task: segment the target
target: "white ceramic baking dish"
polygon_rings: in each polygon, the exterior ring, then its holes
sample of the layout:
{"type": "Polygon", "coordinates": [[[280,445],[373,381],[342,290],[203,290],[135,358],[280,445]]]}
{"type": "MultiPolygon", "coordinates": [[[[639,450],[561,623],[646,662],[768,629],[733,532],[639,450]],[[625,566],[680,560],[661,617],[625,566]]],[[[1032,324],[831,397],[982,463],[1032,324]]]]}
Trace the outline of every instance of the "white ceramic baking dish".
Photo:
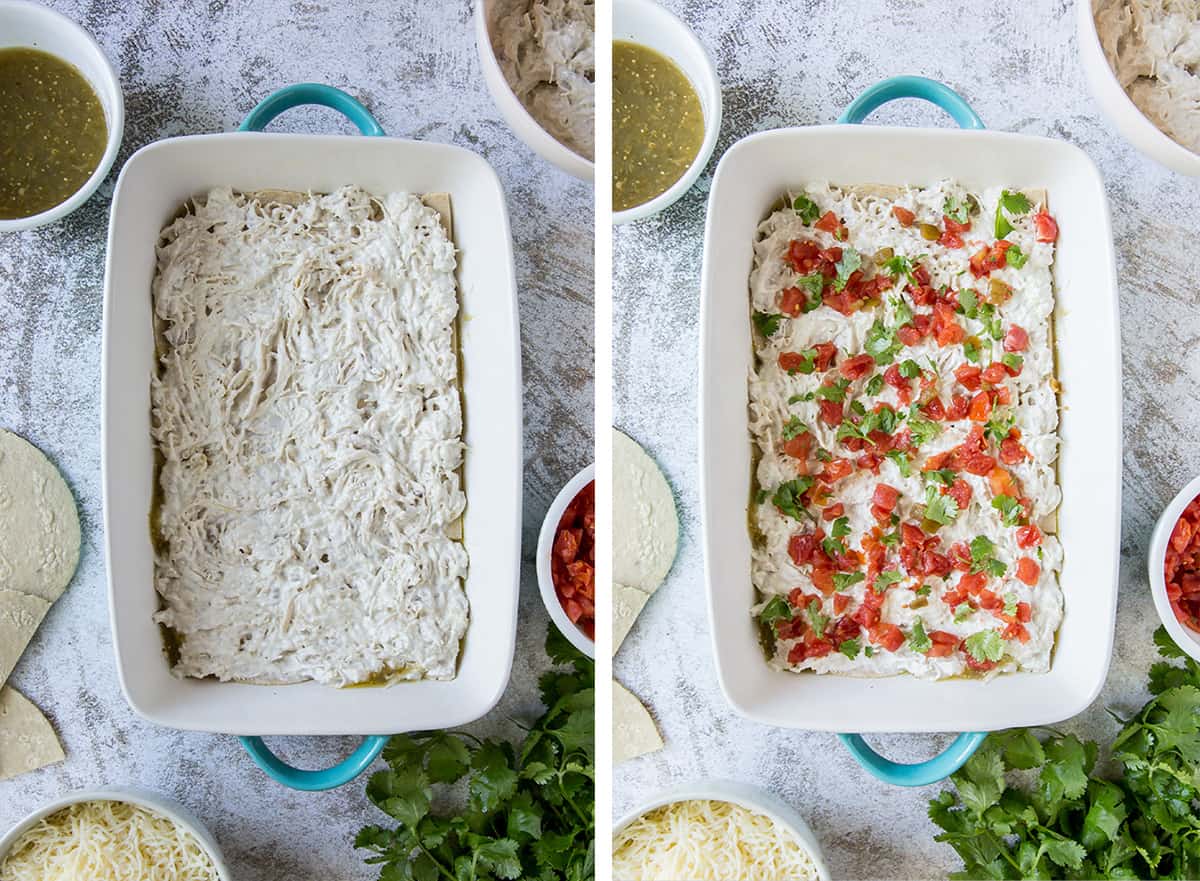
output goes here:
{"type": "MultiPolygon", "coordinates": [[[[102,459],[110,607],[119,678],[130,707],[148,720],[174,728],[242,734],[384,734],[458,726],[479,718],[495,705],[507,685],[514,651],[519,578],[522,483],[522,408],[517,300],[507,211],[500,183],[485,159],[456,146],[388,138],[359,102],[329,87],[305,84],[272,95],[248,117],[242,132],[172,138],[143,147],[124,166],[114,195],[109,236],[104,309],[102,392],[102,459]],[[462,378],[465,414],[465,540],[471,563],[466,585],[472,616],[455,680],[423,681],[384,687],[338,689],[312,683],[276,687],[176,678],[169,671],[158,626],[151,621],[159,602],[153,586],[153,557],[148,522],[153,477],[149,385],[155,363],[150,296],[157,238],[184,200],[221,184],[247,191],[264,188],[324,192],[350,183],[374,192],[449,193],[459,257],[462,378]],[[284,109],[306,102],[342,109],[369,137],[268,134],[257,131],[284,109]]],[[[262,748],[254,754],[261,765],[272,765],[262,748]]],[[[363,759],[383,745],[377,739],[358,759],[363,759]]],[[[307,788],[321,788],[332,780],[309,780],[307,788]]]]}
{"type": "MultiPolygon", "coordinates": [[[[784,727],[841,732],[975,732],[1058,722],[1083,710],[1098,695],[1108,670],[1116,609],[1120,528],[1121,400],[1117,290],[1108,205],[1098,170],[1081,149],[1060,141],[1000,132],[828,125],[763,132],[740,140],[724,155],[716,172],[708,210],[703,267],[700,364],[700,484],[711,632],[719,680],[727,699],[738,712],[761,723],[784,727]],[[816,179],[851,184],[931,185],[949,176],[977,190],[997,185],[1044,188],[1061,230],[1054,267],[1059,378],[1062,384],[1060,479],[1063,494],[1059,536],[1066,552],[1062,578],[1066,610],[1049,673],[931,682],[905,676],[877,679],[777,672],[767,667],[748,608],[754,602],[746,512],[751,473],[747,379],[752,363],[747,287],[757,226],[785,190],[816,179]]],[[[859,122],[878,105],[897,97],[922,97],[940,104],[963,125],[981,129],[983,125],[957,94],[929,80],[906,76],[877,85],[848,108],[842,122],[859,122]]],[[[940,776],[962,763],[982,738],[959,740],[954,756],[933,769],[940,776]]],[[[927,782],[931,773],[897,773],[884,762],[871,771],[899,783],[927,782]]],[[[850,748],[864,761],[875,762],[861,741],[851,739],[850,748]]]]}

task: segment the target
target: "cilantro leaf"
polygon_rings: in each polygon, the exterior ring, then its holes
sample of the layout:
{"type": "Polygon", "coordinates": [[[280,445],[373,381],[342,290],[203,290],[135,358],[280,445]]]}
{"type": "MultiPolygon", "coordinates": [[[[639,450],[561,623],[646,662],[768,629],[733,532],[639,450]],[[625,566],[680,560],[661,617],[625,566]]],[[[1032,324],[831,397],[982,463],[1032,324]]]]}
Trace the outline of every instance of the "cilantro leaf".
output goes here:
{"type": "Polygon", "coordinates": [[[783,428],[782,434],[784,441],[789,441],[801,434],[808,432],[807,426],[796,416],[793,414],[783,428]]]}
{"type": "Polygon", "coordinates": [[[881,374],[873,374],[864,386],[864,393],[868,396],[872,397],[880,394],[884,385],[884,380],[881,374]]]}
{"type": "Polygon", "coordinates": [[[969,217],[968,205],[964,201],[952,196],[947,196],[943,205],[943,214],[950,217],[958,223],[962,224],[967,222],[969,217]]]}
{"type": "Polygon", "coordinates": [[[836,264],[837,275],[833,282],[834,289],[840,291],[844,289],[851,275],[862,266],[862,256],[855,248],[847,247],[843,249],[842,259],[836,264]]]}
{"type": "Polygon", "coordinates": [[[833,538],[838,539],[843,538],[850,534],[849,518],[844,516],[836,518],[833,522],[831,529],[831,534],[833,538]]]}
{"type": "Polygon", "coordinates": [[[903,580],[903,576],[899,571],[893,570],[880,572],[876,577],[872,585],[874,591],[878,594],[882,594],[890,586],[898,583],[903,580]]]}
{"type": "Polygon", "coordinates": [[[907,640],[909,647],[914,651],[922,654],[927,653],[932,646],[932,643],[925,630],[922,618],[918,615],[913,622],[912,628],[907,640]]]}
{"type": "Polygon", "coordinates": [[[888,328],[877,319],[867,333],[864,343],[864,349],[866,353],[871,355],[879,365],[890,364],[894,359],[896,353],[902,348],[902,343],[896,340],[894,330],[888,328]]]}
{"type": "Polygon", "coordinates": [[[856,572],[844,573],[838,572],[833,575],[834,588],[838,591],[846,590],[853,586],[865,580],[865,575],[861,572],[856,572]]]}
{"type": "Polygon", "coordinates": [[[825,629],[829,622],[829,617],[822,612],[822,607],[821,603],[818,599],[814,598],[809,601],[806,610],[806,614],[811,625],[818,638],[823,638],[825,629]]]}
{"type": "Polygon", "coordinates": [[[839,378],[832,384],[825,383],[816,390],[816,396],[837,403],[844,402],[846,397],[846,391],[849,385],[849,380],[843,378],[839,378]]]}
{"type": "Polygon", "coordinates": [[[1024,267],[1028,258],[1019,247],[1014,244],[1006,250],[1005,254],[1006,264],[1016,269],[1020,269],[1024,267]]]}
{"type": "Polygon", "coordinates": [[[912,359],[906,359],[899,364],[898,371],[901,377],[907,379],[911,379],[920,377],[922,373],[920,366],[912,359]]]}
{"type": "Polygon", "coordinates": [[[900,450],[891,450],[886,453],[887,457],[895,463],[902,477],[907,478],[911,476],[912,472],[911,465],[907,454],[900,450]]]}
{"type": "Polygon", "coordinates": [[[815,202],[804,194],[800,194],[794,198],[792,205],[794,211],[797,213],[804,224],[810,226],[817,220],[821,213],[819,208],[815,202]]]}
{"type": "Polygon", "coordinates": [[[1031,207],[1027,197],[1022,193],[1003,190],[997,204],[995,215],[995,227],[994,232],[997,239],[1003,239],[1013,228],[1005,214],[1006,210],[1010,214],[1015,215],[1027,213],[1031,207]]]}
{"type": "Polygon", "coordinates": [[[924,472],[924,476],[929,482],[938,484],[947,487],[952,486],[957,477],[957,473],[952,469],[938,469],[924,472]]]}
{"type": "Polygon", "coordinates": [[[850,638],[842,642],[838,647],[838,651],[847,657],[852,660],[858,656],[861,650],[861,642],[859,638],[850,638]]]}
{"type": "Polygon", "coordinates": [[[1023,511],[1018,501],[1010,496],[1006,495],[1000,495],[994,497],[991,502],[992,506],[1002,514],[1002,521],[1005,526],[1017,526],[1023,511]]]}
{"type": "Polygon", "coordinates": [[[770,599],[759,613],[759,621],[765,625],[769,625],[774,629],[777,621],[784,620],[792,620],[792,608],[784,596],[776,595],[770,599]]]}
{"type": "Polygon", "coordinates": [[[926,488],[926,509],[925,518],[942,525],[949,525],[953,523],[959,514],[959,507],[953,496],[940,494],[935,487],[930,486],[926,488]]]}
{"type": "Polygon", "coordinates": [[[801,497],[814,485],[815,479],[809,476],[803,476],[786,482],[777,487],[772,497],[772,502],[782,513],[799,521],[808,515],[801,497]]]}
{"type": "Polygon", "coordinates": [[[978,662],[998,662],[1005,654],[1005,642],[997,631],[988,629],[971,634],[965,640],[964,646],[967,652],[978,662]]]}
{"type": "Polygon", "coordinates": [[[916,403],[909,412],[908,425],[913,445],[918,447],[923,445],[938,436],[941,432],[941,425],[921,415],[916,403]]]}
{"type": "Polygon", "coordinates": [[[777,332],[784,315],[776,313],[768,313],[757,311],[752,314],[752,321],[758,333],[764,337],[770,337],[777,332]]]}

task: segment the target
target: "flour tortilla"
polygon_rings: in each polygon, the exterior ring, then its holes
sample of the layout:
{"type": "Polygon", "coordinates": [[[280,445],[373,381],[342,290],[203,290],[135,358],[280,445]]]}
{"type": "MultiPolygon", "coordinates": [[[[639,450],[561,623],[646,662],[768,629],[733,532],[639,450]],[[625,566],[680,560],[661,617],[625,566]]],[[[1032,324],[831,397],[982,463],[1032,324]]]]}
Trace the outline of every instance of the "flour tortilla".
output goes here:
{"type": "Polygon", "coordinates": [[[677,552],[679,522],[672,491],[665,477],[651,458],[637,443],[615,428],[613,434],[613,577],[615,582],[652,594],[662,583],[669,571],[677,552]]]}
{"type": "Polygon", "coordinates": [[[65,756],[59,740],[49,722],[36,706],[13,688],[5,686],[0,689],[0,780],[5,780],[64,760],[65,756]]]}
{"type": "Polygon", "coordinates": [[[40,597],[6,589],[0,589],[0,685],[4,684],[48,611],[51,604],[40,597]]]}
{"type": "Polygon", "coordinates": [[[644,705],[622,685],[614,679],[613,684],[613,760],[615,764],[661,749],[664,744],[653,720],[644,705]]]}
{"type": "Polygon", "coordinates": [[[37,596],[52,604],[64,592],[75,572],[80,553],[80,527],[76,504],[70,490],[58,470],[39,450],[15,434],[0,430],[0,587],[37,596]]]}
{"type": "Polygon", "coordinates": [[[615,656],[649,598],[649,594],[636,588],[621,584],[615,584],[613,602],[613,655],[615,656]]]}

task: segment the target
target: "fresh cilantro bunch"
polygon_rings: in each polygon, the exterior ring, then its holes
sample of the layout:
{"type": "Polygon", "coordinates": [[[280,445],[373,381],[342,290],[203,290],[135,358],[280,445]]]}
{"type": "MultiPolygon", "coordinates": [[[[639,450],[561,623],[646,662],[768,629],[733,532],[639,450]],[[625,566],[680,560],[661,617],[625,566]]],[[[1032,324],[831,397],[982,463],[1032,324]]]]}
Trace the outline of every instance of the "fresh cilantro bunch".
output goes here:
{"type": "Polygon", "coordinates": [[[380,865],[380,881],[482,881],[527,878],[585,881],[594,877],[595,835],[594,810],[594,665],[551,626],[545,648],[556,668],[542,675],[539,686],[546,712],[531,726],[519,748],[505,741],[481,740],[463,732],[431,732],[393,736],[382,753],[390,768],[372,775],[366,788],[369,799],[399,823],[394,830],[375,825],[361,829],[354,846],[375,852],[366,862],[380,865]],[[434,795],[436,786],[460,793],[465,779],[465,809],[433,811],[434,804],[443,805],[447,794],[434,795]]]}
{"type": "Polygon", "coordinates": [[[1044,741],[1025,728],[991,734],[974,756],[951,779],[957,791],[945,791],[929,803],[929,816],[943,831],[935,840],[951,844],[965,864],[952,879],[1062,878],[1067,879],[1200,879],[1200,665],[1186,657],[1161,626],[1153,637],[1163,658],[1184,660],[1184,667],[1162,660],[1150,668],[1150,690],[1154,697],[1128,721],[1108,750],[1118,772],[1109,776],[1096,773],[1098,745],[1052,732],[1044,741]]]}

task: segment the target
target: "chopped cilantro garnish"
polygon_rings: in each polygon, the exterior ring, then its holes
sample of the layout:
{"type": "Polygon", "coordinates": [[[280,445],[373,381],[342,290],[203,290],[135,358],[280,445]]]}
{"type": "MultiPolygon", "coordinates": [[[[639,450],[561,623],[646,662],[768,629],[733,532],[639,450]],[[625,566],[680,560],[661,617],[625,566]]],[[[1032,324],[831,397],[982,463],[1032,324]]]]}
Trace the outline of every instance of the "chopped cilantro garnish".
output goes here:
{"type": "Polygon", "coordinates": [[[875,592],[881,594],[890,586],[898,583],[903,580],[903,576],[899,571],[893,570],[878,573],[872,585],[875,592]]]}
{"type": "Polygon", "coordinates": [[[918,407],[915,403],[909,413],[908,425],[911,435],[912,443],[917,446],[921,446],[939,435],[942,429],[937,423],[920,415],[918,407]]]}
{"type": "Polygon", "coordinates": [[[992,500],[992,507],[1001,512],[1004,526],[1011,526],[1017,525],[1023,511],[1018,501],[1012,497],[1007,495],[997,495],[992,500]]]}
{"type": "Polygon", "coordinates": [[[791,606],[783,596],[777,595],[770,599],[759,613],[759,619],[761,623],[774,627],[775,623],[780,620],[790,620],[792,616],[791,606]]]}
{"type": "Polygon", "coordinates": [[[850,408],[851,412],[857,415],[861,418],[867,415],[866,406],[860,401],[856,400],[851,403],[850,408]]]}
{"type": "Polygon", "coordinates": [[[844,402],[846,395],[846,390],[849,385],[849,380],[844,378],[840,378],[832,384],[824,384],[816,390],[816,396],[833,402],[844,402]]]}
{"type": "Polygon", "coordinates": [[[814,395],[812,392],[808,392],[790,396],[787,401],[788,405],[792,405],[799,402],[813,401],[814,395]]]}
{"type": "Polygon", "coordinates": [[[896,411],[888,407],[883,407],[865,414],[859,428],[865,438],[873,431],[881,431],[890,435],[895,431],[898,419],[896,411]]]}
{"type": "Polygon", "coordinates": [[[755,327],[763,337],[769,337],[776,333],[779,327],[781,320],[786,316],[776,313],[775,314],[760,312],[755,312],[752,317],[753,322],[755,327]]]}
{"type": "Polygon", "coordinates": [[[1019,598],[1015,592],[1011,591],[1004,596],[1004,614],[1011,617],[1017,615],[1019,598]]]}
{"type": "Polygon", "coordinates": [[[901,538],[899,531],[895,531],[882,535],[879,539],[882,544],[889,547],[899,545],[901,538]]]}
{"type": "Polygon", "coordinates": [[[767,490],[760,488],[756,493],[755,497],[756,503],[760,505],[764,503],[770,495],[767,490]]]}
{"type": "Polygon", "coordinates": [[[1026,196],[1022,193],[1003,190],[1000,198],[997,204],[995,216],[995,237],[999,239],[1004,238],[1013,228],[1004,211],[1014,215],[1027,213],[1031,206],[1026,196]]]}
{"type": "Polygon", "coordinates": [[[913,312],[901,296],[896,296],[890,299],[893,310],[895,319],[898,326],[902,326],[911,322],[913,318],[913,312]]]}
{"type": "Polygon", "coordinates": [[[870,645],[866,645],[864,648],[864,655],[868,658],[872,658],[875,652],[874,648],[870,645]]]}
{"type": "Polygon", "coordinates": [[[908,278],[910,282],[913,281],[914,266],[910,258],[902,255],[895,255],[884,262],[882,269],[894,278],[898,278],[904,276],[908,278]]]}
{"type": "Polygon", "coordinates": [[[840,591],[846,590],[853,586],[865,580],[865,575],[861,572],[852,572],[848,573],[834,573],[833,580],[835,590],[840,591]]]}
{"type": "Polygon", "coordinates": [[[917,596],[925,597],[930,595],[932,591],[931,585],[926,584],[922,584],[915,589],[914,592],[917,596]]]}
{"type": "Polygon", "coordinates": [[[806,611],[810,623],[818,638],[822,638],[824,634],[825,629],[829,622],[829,617],[822,612],[822,607],[821,603],[818,599],[814,598],[809,601],[806,611]]]}
{"type": "Polygon", "coordinates": [[[836,264],[837,275],[833,282],[834,289],[840,291],[844,289],[850,276],[861,267],[862,258],[858,251],[851,247],[847,247],[843,249],[842,259],[836,264]]]}
{"type": "Polygon", "coordinates": [[[838,651],[847,657],[852,660],[858,656],[861,650],[861,641],[857,638],[852,638],[843,641],[838,647],[838,651]]]}
{"type": "Polygon", "coordinates": [[[933,485],[926,488],[926,507],[925,518],[943,525],[953,524],[959,512],[958,504],[951,495],[942,495],[933,485]]]}
{"type": "Polygon", "coordinates": [[[822,548],[828,556],[835,559],[847,555],[847,549],[845,545],[840,541],[831,537],[828,537],[822,540],[822,548]]]}
{"type": "Polygon", "coordinates": [[[998,662],[1005,654],[1005,642],[996,630],[983,630],[968,636],[965,641],[965,647],[969,654],[978,662],[998,662]]]}
{"type": "Polygon", "coordinates": [[[876,363],[882,365],[891,363],[896,353],[903,346],[895,338],[894,330],[887,328],[881,321],[877,320],[868,331],[864,344],[865,351],[875,359],[876,363]]]}
{"type": "Polygon", "coordinates": [[[1003,562],[994,557],[995,547],[992,541],[985,536],[980,535],[971,541],[970,550],[972,561],[971,572],[983,572],[993,577],[999,578],[1005,574],[1007,567],[1003,562]]]}
{"type": "Polygon", "coordinates": [[[849,420],[844,420],[838,428],[835,436],[838,441],[844,441],[848,439],[854,438],[862,440],[868,440],[867,435],[860,426],[849,420]]]}
{"type": "Polygon", "coordinates": [[[850,534],[849,519],[843,516],[835,519],[831,528],[831,534],[833,538],[838,539],[842,538],[850,534]]]}
{"type": "Polygon", "coordinates": [[[994,442],[998,444],[1007,438],[1014,424],[1014,417],[1009,413],[1001,412],[997,412],[992,417],[985,425],[984,434],[994,442]]]}
{"type": "Polygon", "coordinates": [[[832,460],[832,454],[828,451],[822,448],[817,450],[815,454],[817,459],[823,462],[828,462],[832,460]]]}
{"type": "Polygon", "coordinates": [[[816,203],[805,195],[802,194],[795,197],[792,207],[805,225],[810,225],[817,220],[821,213],[819,208],[816,203]]]}
{"type": "Polygon", "coordinates": [[[784,441],[790,441],[799,435],[807,432],[809,428],[796,416],[793,414],[783,428],[782,434],[784,441]]]}
{"type": "Polygon", "coordinates": [[[977,292],[968,288],[959,291],[958,298],[959,307],[958,311],[966,317],[972,319],[977,318],[979,302],[977,292]]]}
{"type": "Polygon", "coordinates": [[[979,310],[979,319],[983,324],[984,329],[987,334],[995,340],[999,340],[1004,337],[1001,320],[997,312],[995,306],[989,303],[984,303],[979,310]]]}
{"type": "Polygon", "coordinates": [[[902,477],[907,478],[912,475],[911,466],[907,455],[902,450],[889,450],[886,455],[890,459],[897,465],[902,477]]]}
{"type": "Polygon", "coordinates": [[[943,206],[943,214],[962,224],[968,222],[969,212],[968,207],[966,203],[953,196],[948,196],[945,200],[943,206]]]}
{"type": "Polygon", "coordinates": [[[882,391],[884,383],[883,378],[881,374],[874,374],[867,382],[864,389],[866,395],[871,396],[876,396],[882,391]]]}
{"type": "Polygon", "coordinates": [[[968,361],[975,363],[981,363],[981,354],[978,342],[973,338],[968,338],[963,344],[963,349],[964,355],[968,361]]]}
{"type": "Polygon", "coordinates": [[[922,618],[918,616],[913,623],[912,629],[908,638],[908,645],[913,651],[923,654],[929,651],[932,645],[931,641],[925,631],[922,618]]]}
{"type": "Polygon", "coordinates": [[[1026,263],[1028,258],[1017,245],[1013,245],[1006,250],[1005,255],[1007,265],[1017,269],[1022,268],[1026,263]]]}
{"type": "Polygon", "coordinates": [[[782,513],[795,519],[800,520],[807,515],[801,498],[812,486],[815,479],[806,475],[783,483],[776,489],[772,497],[772,502],[782,513]]]}
{"type": "Polygon", "coordinates": [[[913,359],[907,359],[899,363],[898,370],[902,378],[909,379],[917,378],[921,375],[922,371],[919,365],[913,359]]]}
{"type": "Polygon", "coordinates": [[[956,623],[963,623],[975,610],[971,603],[964,602],[957,606],[953,616],[956,623]]]}
{"type": "Polygon", "coordinates": [[[932,483],[936,483],[948,487],[952,485],[957,477],[957,473],[952,469],[941,469],[924,472],[925,478],[932,483]]]}
{"type": "Polygon", "coordinates": [[[1007,352],[1002,355],[1001,360],[1005,367],[1019,372],[1023,366],[1023,358],[1015,353],[1007,352]]]}
{"type": "Polygon", "coordinates": [[[795,281],[795,286],[805,291],[811,296],[815,296],[819,300],[822,294],[825,282],[825,278],[819,273],[814,273],[809,275],[798,277],[795,281]]]}

